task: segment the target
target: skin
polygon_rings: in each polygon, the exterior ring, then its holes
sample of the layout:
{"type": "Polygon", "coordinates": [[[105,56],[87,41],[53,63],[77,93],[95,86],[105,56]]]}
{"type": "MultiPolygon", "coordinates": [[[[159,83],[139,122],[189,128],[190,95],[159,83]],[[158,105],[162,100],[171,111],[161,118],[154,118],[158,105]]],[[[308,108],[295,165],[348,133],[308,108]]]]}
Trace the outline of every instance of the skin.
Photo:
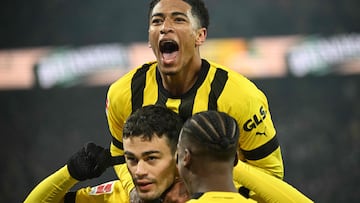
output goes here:
{"type": "Polygon", "coordinates": [[[234,155],[234,161],[230,160],[229,161],[217,162],[206,156],[193,155],[197,150],[197,146],[185,139],[181,131],[179,138],[179,141],[177,147],[177,166],[179,173],[183,180],[190,195],[200,192],[216,191],[237,192],[233,180],[232,172],[234,164],[236,165],[237,161],[237,157],[234,155]]]}
{"type": "Polygon", "coordinates": [[[132,177],[137,191],[140,198],[144,200],[152,200],[157,198],[174,182],[176,175],[176,165],[174,155],[171,151],[166,137],[159,138],[158,136],[154,136],[151,141],[142,139],[142,137],[137,137],[127,138],[123,140],[126,162],[130,173],[132,177]]]}
{"type": "Polygon", "coordinates": [[[149,27],[149,45],[152,49],[155,56],[158,62],[158,68],[162,77],[163,86],[173,95],[180,95],[186,93],[194,84],[197,78],[197,74],[201,67],[201,60],[199,48],[206,40],[207,31],[206,28],[201,28],[199,24],[199,20],[191,14],[191,6],[181,0],[161,0],[154,8],[150,16],[149,27]],[[160,45],[162,41],[172,41],[177,43],[179,47],[179,50],[170,54],[165,54],[160,51],[160,45]]]}

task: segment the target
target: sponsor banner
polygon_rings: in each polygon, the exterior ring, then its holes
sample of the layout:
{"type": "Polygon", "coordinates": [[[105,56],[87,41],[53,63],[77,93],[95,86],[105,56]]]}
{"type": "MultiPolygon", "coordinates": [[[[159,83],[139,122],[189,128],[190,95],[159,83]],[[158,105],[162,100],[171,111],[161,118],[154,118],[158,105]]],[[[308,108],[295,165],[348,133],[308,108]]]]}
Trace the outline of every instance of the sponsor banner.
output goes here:
{"type": "Polygon", "coordinates": [[[104,44],[100,45],[87,46],[78,48],[56,48],[48,55],[40,59],[35,66],[35,71],[38,81],[40,87],[47,88],[62,85],[67,86],[75,84],[82,83],[82,78],[85,78],[89,75],[95,75],[100,72],[105,71],[108,69],[127,69],[128,65],[128,52],[127,48],[122,46],[119,44],[104,44]]]}
{"type": "MultiPolygon", "coordinates": [[[[241,38],[217,39],[208,39],[200,48],[202,57],[232,69],[250,78],[285,77],[289,75],[300,77],[312,74],[322,75],[329,74],[360,74],[360,36],[356,34],[344,34],[330,37],[310,36],[303,36],[299,35],[291,36],[257,37],[249,39],[241,38]]],[[[156,60],[147,43],[132,43],[126,46],[118,43],[111,44],[101,44],[78,47],[67,46],[63,47],[39,47],[23,49],[5,50],[0,50],[0,89],[23,89],[37,87],[43,88],[62,87],[68,87],[76,85],[107,85],[113,82],[131,69],[141,66],[144,62],[156,60]]]]}
{"type": "Polygon", "coordinates": [[[47,54],[51,49],[46,47],[39,48],[16,49],[0,50],[0,89],[26,89],[34,87],[35,79],[34,72],[33,68],[35,63],[43,56],[47,54]]]}
{"type": "Polygon", "coordinates": [[[234,38],[236,39],[227,39],[211,40],[207,41],[201,49],[201,52],[204,57],[215,62],[228,67],[248,77],[253,78],[280,77],[286,76],[287,70],[285,59],[287,50],[296,43],[297,43],[300,38],[296,36],[286,36],[282,37],[262,37],[250,39],[234,38]]]}
{"type": "Polygon", "coordinates": [[[291,48],[288,53],[288,62],[290,74],[299,77],[310,75],[343,74],[360,74],[360,34],[343,34],[329,37],[313,36],[309,36],[303,39],[302,42],[292,47],[291,48]]]}

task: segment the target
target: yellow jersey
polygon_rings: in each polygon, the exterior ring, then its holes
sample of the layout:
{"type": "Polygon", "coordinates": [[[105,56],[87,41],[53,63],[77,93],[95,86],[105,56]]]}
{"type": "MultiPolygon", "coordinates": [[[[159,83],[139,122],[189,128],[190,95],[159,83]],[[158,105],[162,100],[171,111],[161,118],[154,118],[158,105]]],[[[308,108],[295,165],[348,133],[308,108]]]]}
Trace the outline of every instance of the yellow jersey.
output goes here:
{"type": "MultiPolygon", "coordinates": [[[[272,121],[267,99],[263,92],[257,88],[255,84],[240,74],[225,67],[203,59],[196,83],[193,86],[188,92],[182,95],[173,96],[163,87],[161,77],[157,67],[157,62],[149,62],[129,72],[112,84],[108,90],[106,104],[107,119],[112,138],[110,149],[112,156],[119,157],[119,163],[123,162],[122,128],[129,115],[137,109],[143,106],[153,104],[165,106],[177,113],[185,120],[195,113],[208,110],[215,110],[227,113],[236,119],[240,129],[239,146],[239,150],[244,157],[244,161],[278,178],[283,178],[283,162],[280,147],[276,136],[276,132],[272,121]]],[[[120,165],[113,166],[118,176],[122,181],[123,185],[129,192],[133,186],[130,175],[126,175],[127,171],[120,171],[120,165]]]]}
{"type": "Polygon", "coordinates": [[[257,202],[251,199],[248,199],[244,197],[238,193],[228,192],[222,192],[212,191],[210,192],[209,192],[197,194],[197,198],[193,196],[187,203],[202,203],[200,202],[207,203],[255,203],[257,202]]]}
{"type": "Polygon", "coordinates": [[[23,203],[40,203],[38,202],[47,203],[91,203],[130,203],[130,198],[126,190],[122,186],[120,180],[116,180],[105,183],[92,187],[85,187],[73,192],[69,191],[79,181],[71,177],[66,165],[39,183],[31,192],[27,197],[23,203]]]}
{"type": "MultiPolygon", "coordinates": [[[[70,176],[66,165],[39,183],[31,192],[24,201],[26,203],[36,203],[40,202],[47,203],[89,203],[93,202],[102,203],[130,203],[130,198],[128,192],[123,186],[121,180],[116,180],[101,184],[97,186],[82,188],[73,192],[68,192],[78,181],[70,176]]],[[[276,203],[276,202],[293,203],[301,202],[302,203],[312,203],[313,201],[305,196],[295,188],[283,181],[268,174],[261,172],[256,168],[246,163],[239,161],[234,172],[234,178],[241,182],[246,187],[255,192],[255,196],[252,196],[253,199],[247,199],[238,193],[226,192],[207,192],[200,196],[194,197],[188,202],[254,202],[254,200],[261,200],[261,202],[276,203]]]]}

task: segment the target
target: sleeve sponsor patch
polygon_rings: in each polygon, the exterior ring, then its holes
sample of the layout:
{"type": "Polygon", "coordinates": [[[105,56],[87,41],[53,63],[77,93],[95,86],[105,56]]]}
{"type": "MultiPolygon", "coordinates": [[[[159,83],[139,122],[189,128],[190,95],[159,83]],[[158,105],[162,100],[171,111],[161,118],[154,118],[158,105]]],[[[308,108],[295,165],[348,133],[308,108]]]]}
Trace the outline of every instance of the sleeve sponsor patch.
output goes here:
{"type": "Polygon", "coordinates": [[[110,182],[104,183],[100,185],[94,187],[93,186],[89,192],[89,195],[96,195],[109,194],[113,192],[114,186],[115,185],[114,181],[112,181],[110,182]]]}

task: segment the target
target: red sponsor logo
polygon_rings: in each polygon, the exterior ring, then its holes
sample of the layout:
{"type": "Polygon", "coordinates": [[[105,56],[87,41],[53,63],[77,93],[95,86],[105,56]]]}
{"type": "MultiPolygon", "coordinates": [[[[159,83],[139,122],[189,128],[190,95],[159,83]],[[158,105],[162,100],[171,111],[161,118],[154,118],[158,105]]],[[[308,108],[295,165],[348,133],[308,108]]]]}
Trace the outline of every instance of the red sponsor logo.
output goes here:
{"type": "Polygon", "coordinates": [[[114,182],[113,181],[111,182],[105,183],[91,188],[90,195],[94,195],[107,194],[112,193],[113,189],[114,182]]]}

